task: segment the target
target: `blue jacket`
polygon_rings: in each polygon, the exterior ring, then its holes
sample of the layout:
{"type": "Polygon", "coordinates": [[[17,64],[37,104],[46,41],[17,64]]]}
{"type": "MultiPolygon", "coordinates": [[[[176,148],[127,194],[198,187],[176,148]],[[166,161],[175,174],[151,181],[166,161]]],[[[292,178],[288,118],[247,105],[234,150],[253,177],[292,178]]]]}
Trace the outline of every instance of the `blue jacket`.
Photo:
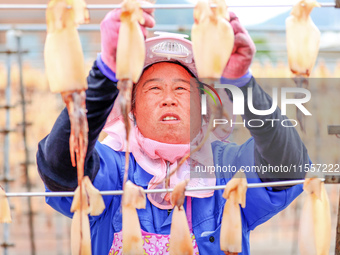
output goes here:
{"type": "MultiPolygon", "coordinates": [[[[256,188],[248,189],[246,200],[246,207],[241,209],[243,231],[242,250],[242,254],[250,254],[249,239],[250,230],[269,219],[287,206],[302,192],[302,186],[298,185],[291,188],[279,191],[274,191],[264,188],[256,188]]],[[[199,248],[200,254],[224,254],[220,249],[219,237],[224,204],[226,200],[222,196],[223,190],[215,191],[214,196],[207,198],[192,198],[192,221],[193,231],[199,248]],[[203,235],[205,231],[209,235],[203,235]]],[[[121,196],[104,196],[106,209],[100,216],[90,217],[90,221],[92,238],[92,246],[93,254],[103,255],[107,255],[112,244],[114,233],[122,230],[122,216],[120,208],[121,196]]],[[[115,152],[110,148],[98,142],[95,147],[100,157],[100,169],[93,182],[96,187],[101,190],[121,190],[124,172],[125,152],[115,152]]],[[[216,142],[213,146],[215,160],[219,165],[254,166],[253,150],[255,141],[251,139],[239,147],[235,144],[227,144],[220,142],[216,142]]],[[[146,209],[138,210],[139,219],[143,230],[148,232],[168,235],[170,231],[172,212],[169,216],[167,210],[162,210],[157,208],[147,201],[146,209]]],[[[148,181],[153,178],[139,166],[131,155],[129,167],[130,173],[129,179],[137,185],[147,188],[148,181]]],[[[70,208],[72,202],[72,198],[66,197],[49,197],[46,200],[49,205],[63,214],[71,217],[70,208]]],[[[248,183],[256,183],[261,182],[256,173],[247,173],[248,183]]],[[[217,185],[225,185],[229,178],[217,178],[217,185]]]]}
{"type": "MultiPolygon", "coordinates": [[[[118,93],[116,83],[104,76],[95,63],[88,78],[87,102],[89,129],[89,143],[85,166],[85,174],[89,176],[95,186],[101,190],[121,190],[125,157],[124,152],[117,152],[106,146],[96,141],[118,93]]],[[[283,128],[279,125],[274,128],[265,126],[259,130],[248,127],[253,137],[241,146],[232,143],[214,142],[212,146],[215,165],[241,167],[267,165],[277,166],[284,165],[303,165],[309,162],[307,152],[297,133],[294,128],[283,128]]],[[[50,134],[40,142],[37,154],[38,170],[48,190],[58,191],[65,190],[74,190],[77,185],[76,170],[70,163],[68,140],[69,134],[69,118],[65,109],[57,120],[50,134]]],[[[268,188],[256,188],[248,189],[245,208],[241,209],[242,215],[243,237],[243,254],[250,254],[249,241],[249,232],[258,225],[266,221],[290,204],[302,191],[302,185],[274,189],[268,188]]],[[[221,222],[225,200],[221,191],[215,191],[214,196],[207,198],[192,198],[192,218],[193,230],[201,254],[224,254],[219,247],[219,239],[221,222]]],[[[120,209],[121,196],[104,196],[106,209],[100,216],[90,217],[93,255],[107,255],[112,244],[114,233],[122,230],[122,217],[120,209]]],[[[147,201],[146,209],[138,210],[139,220],[144,231],[161,234],[169,234],[172,214],[168,215],[168,211],[159,209],[147,201]]],[[[304,173],[263,173],[247,172],[248,183],[304,178],[304,173]]],[[[134,183],[145,188],[152,177],[139,166],[131,154],[129,170],[129,179],[134,183]]],[[[253,79],[241,90],[247,96],[247,87],[252,86],[254,98],[259,98],[257,106],[255,101],[253,106],[257,109],[268,109],[271,105],[271,99],[253,79]]],[[[70,208],[73,198],[63,197],[51,197],[46,199],[47,203],[66,216],[71,217],[70,208]]],[[[267,118],[284,119],[278,108],[271,116],[254,116],[245,105],[245,120],[253,118],[267,118]]],[[[217,173],[216,185],[225,185],[232,176],[225,173],[217,173]]]]}

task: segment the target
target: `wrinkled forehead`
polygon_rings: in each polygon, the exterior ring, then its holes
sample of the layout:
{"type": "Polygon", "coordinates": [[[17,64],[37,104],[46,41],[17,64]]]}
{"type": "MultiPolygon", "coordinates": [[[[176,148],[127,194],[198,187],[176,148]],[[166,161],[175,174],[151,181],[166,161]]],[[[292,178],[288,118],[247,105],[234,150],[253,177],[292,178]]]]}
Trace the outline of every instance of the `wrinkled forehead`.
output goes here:
{"type": "Polygon", "coordinates": [[[139,80],[134,86],[134,91],[136,91],[137,87],[140,87],[139,84],[143,84],[146,81],[151,79],[158,80],[168,79],[174,73],[173,70],[179,70],[174,72],[178,75],[175,75],[175,79],[180,80],[182,79],[187,81],[190,83],[191,87],[196,88],[200,87],[199,83],[197,79],[190,69],[189,69],[184,65],[177,61],[159,61],[161,62],[154,63],[144,68],[143,72],[139,80]]]}
{"type": "Polygon", "coordinates": [[[143,76],[145,72],[151,68],[164,68],[166,70],[169,66],[170,65],[160,65],[165,63],[172,64],[174,64],[170,66],[176,66],[179,68],[183,68],[192,78],[196,78],[196,75],[186,66],[181,63],[181,62],[175,60],[173,61],[162,61],[156,62],[144,67],[141,77],[143,76]]]}

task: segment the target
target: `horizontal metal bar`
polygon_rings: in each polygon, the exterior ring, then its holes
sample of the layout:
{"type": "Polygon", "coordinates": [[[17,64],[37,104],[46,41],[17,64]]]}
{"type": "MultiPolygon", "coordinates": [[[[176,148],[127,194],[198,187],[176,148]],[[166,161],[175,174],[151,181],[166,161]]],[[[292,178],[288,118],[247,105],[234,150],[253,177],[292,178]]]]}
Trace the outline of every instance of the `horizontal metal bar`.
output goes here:
{"type": "Polygon", "coordinates": [[[19,127],[24,126],[29,126],[33,125],[33,122],[21,122],[17,123],[18,128],[19,127]]]}
{"type": "Polygon", "coordinates": [[[0,182],[9,183],[10,182],[14,182],[15,180],[15,179],[10,177],[4,176],[0,176],[0,182]]]}
{"type": "MultiPolygon", "coordinates": [[[[43,10],[47,8],[47,4],[0,4],[0,10],[43,10]]],[[[156,4],[152,5],[142,5],[141,8],[146,9],[152,9],[150,8],[157,9],[193,9],[195,6],[195,4],[156,4]]],[[[108,10],[121,8],[121,4],[90,4],[86,6],[90,10],[108,10]]],[[[253,5],[229,5],[229,7],[244,7],[249,8],[258,7],[262,8],[263,7],[292,7],[292,4],[276,4],[271,5],[265,4],[253,5]]],[[[337,5],[333,2],[329,2],[325,3],[320,3],[321,7],[334,7],[337,5]]],[[[216,7],[216,5],[211,5],[211,7],[216,7]]]]}
{"type": "Polygon", "coordinates": [[[328,134],[331,135],[340,135],[340,125],[329,125],[328,128],[328,134]]]}
{"type": "MultiPolygon", "coordinates": [[[[10,105],[6,104],[4,105],[0,105],[0,109],[4,109],[8,110],[9,109],[14,108],[18,105],[10,105]]],[[[1,55],[1,51],[0,53],[1,55]]]]}
{"type": "Polygon", "coordinates": [[[7,134],[11,132],[17,132],[17,130],[15,129],[8,129],[4,128],[6,129],[0,129],[0,134],[7,134]]]}
{"type": "Polygon", "coordinates": [[[36,163],[32,161],[28,161],[30,162],[20,162],[20,166],[31,165],[35,165],[36,163]]]}
{"type": "Polygon", "coordinates": [[[20,51],[5,50],[0,50],[0,54],[19,54],[17,53],[23,54],[24,53],[28,53],[28,50],[20,51]]]}
{"type": "MultiPolygon", "coordinates": [[[[70,197],[74,196],[74,192],[22,192],[18,193],[6,193],[6,197],[70,197]]],[[[248,188],[276,187],[289,186],[294,185],[303,184],[305,180],[281,181],[274,182],[252,183],[248,183],[248,188]]],[[[226,185],[221,185],[217,186],[200,187],[192,188],[187,188],[186,191],[192,191],[215,190],[221,190],[225,189],[226,185]]],[[[144,190],[145,194],[158,193],[171,193],[174,189],[155,189],[151,190],[144,190]]],[[[100,194],[104,196],[107,195],[123,195],[123,190],[113,190],[111,191],[100,191],[100,194]]],[[[321,178],[321,181],[325,181],[325,178],[321,178]]]]}
{"type": "Polygon", "coordinates": [[[325,179],[325,184],[335,184],[340,183],[340,175],[335,175],[333,176],[326,176],[325,179]]]}
{"type": "MultiPolygon", "coordinates": [[[[16,25],[8,24],[0,24],[0,32],[6,32],[11,29],[18,30],[25,32],[46,32],[46,24],[14,24],[16,25]]],[[[183,25],[174,25],[156,24],[155,27],[147,30],[152,31],[190,31],[193,26],[189,24],[183,25]]],[[[283,27],[267,27],[249,26],[245,26],[248,32],[253,33],[285,33],[286,29],[283,27]]],[[[76,29],[80,32],[91,32],[100,31],[100,24],[83,24],[76,29]]],[[[319,26],[318,29],[322,32],[326,32],[330,31],[335,32],[340,32],[340,27],[335,27],[319,26]]],[[[26,50],[21,53],[27,53],[28,51],[26,50]]],[[[2,53],[6,53],[5,49],[2,53]]]]}
{"type": "Polygon", "coordinates": [[[13,243],[4,242],[0,244],[1,247],[6,248],[15,247],[15,244],[13,243]]]}
{"type": "MultiPolygon", "coordinates": [[[[17,24],[13,25],[7,24],[0,24],[0,32],[6,32],[11,29],[18,30],[25,32],[46,32],[46,24],[17,24]]],[[[174,25],[156,24],[155,27],[147,30],[152,31],[190,31],[192,27],[191,25],[174,25]]],[[[251,26],[245,26],[248,32],[253,33],[285,33],[286,31],[284,27],[263,27],[263,28],[251,26]]],[[[100,31],[100,24],[85,24],[80,26],[76,29],[80,32],[93,32],[100,31]]],[[[340,27],[323,27],[318,27],[321,32],[326,32],[330,31],[335,32],[340,32],[340,27]]],[[[27,53],[28,51],[26,50],[21,53],[27,53]]],[[[4,50],[3,53],[7,53],[4,50]]]]}

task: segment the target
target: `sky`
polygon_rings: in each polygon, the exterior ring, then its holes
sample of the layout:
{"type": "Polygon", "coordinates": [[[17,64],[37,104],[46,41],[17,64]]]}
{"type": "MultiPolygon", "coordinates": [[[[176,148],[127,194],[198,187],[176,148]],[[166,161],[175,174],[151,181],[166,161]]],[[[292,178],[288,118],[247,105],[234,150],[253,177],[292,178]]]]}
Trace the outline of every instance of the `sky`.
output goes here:
{"type": "MultiPolygon", "coordinates": [[[[263,22],[267,20],[291,9],[292,8],[280,7],[245,7],[233,8],[232,6],[229,10],[234,12],[239,18],[243,25],[248,26],[258,24],[263,22]]],[[[296,0],[239,0],[226,0],[227,5],[247,6],[256,5],[269,5],[290,4],[292,5],[298,1],[296,0]]],[[[197,0],[188,0],[196,4],[197,0]]]]}

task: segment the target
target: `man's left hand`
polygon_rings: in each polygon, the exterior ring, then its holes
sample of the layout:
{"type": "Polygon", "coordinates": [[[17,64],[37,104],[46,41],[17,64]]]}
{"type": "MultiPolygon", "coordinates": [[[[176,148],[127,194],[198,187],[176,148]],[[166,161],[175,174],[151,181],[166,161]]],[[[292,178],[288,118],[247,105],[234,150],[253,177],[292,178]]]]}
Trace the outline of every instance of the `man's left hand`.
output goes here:
{"type": "Polygon", "coordinates": [[[230,23],[233,28],[235,37],[233,50],[230,58],[223,72],[222,77],[230,79],[237,79],[241,77],[247,73],[251,63],[256,51],[256,48],[254,43],[247,31],[241,24],[237,16],[232,12],[230,12],[230,23]]]}

